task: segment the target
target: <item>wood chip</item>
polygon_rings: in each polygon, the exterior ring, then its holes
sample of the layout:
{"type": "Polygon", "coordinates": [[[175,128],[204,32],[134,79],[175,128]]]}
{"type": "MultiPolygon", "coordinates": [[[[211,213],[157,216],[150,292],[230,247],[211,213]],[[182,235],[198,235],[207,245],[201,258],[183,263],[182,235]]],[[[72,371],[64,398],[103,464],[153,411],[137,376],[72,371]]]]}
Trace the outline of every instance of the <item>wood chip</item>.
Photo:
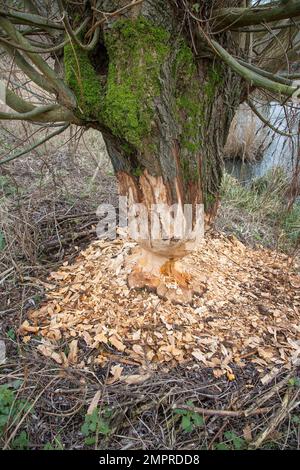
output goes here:
{"type": "MultiPolygon", "coordinates": [[[[141,365],[144,369],[158,369],[161,364],[167,364],[169,368],[185,361],[197,361],[201,367],[212,367],[215,377],[224,374],[231,380],[231,365],[236,363],[244,367],[249,361],[261,373],[264,381],[272,380],[272,371],[298,363],[300,359],[300,298],[299,293],[300,277],[286,255],[268,250],[246,247],[233,237],[228,238],[221,234],[213,234],[200,248],[184,259],[195,272],[205,274],[207,289],[202,296],[195,296],[191,305],[172,304],[145,290],[138,291],[128,289],[126,265],[123,261],[135,244],[122,241],[96,241],[80,253],[73,265],[65,265],[50,276],[47,300],[40,309],[30,312],[20,328],[20,334],[24,337],[40,334],[47,341],[38,347],[39,352],[61,364],[73,363],[78,367],[88,366],[86,348],[96,350],[95,363],[102,365],[113,357],[117,363],[141,365]],[[59,350],[59,344],[69,343],[69,355],[67,359],[59,350]]],[[[142,374],[135,378],[117,378],[127,381],[144,380],[146,376],[142,374]]],[[[120,369],[112,369],[110,380],[118,376],[120,369]]]]}

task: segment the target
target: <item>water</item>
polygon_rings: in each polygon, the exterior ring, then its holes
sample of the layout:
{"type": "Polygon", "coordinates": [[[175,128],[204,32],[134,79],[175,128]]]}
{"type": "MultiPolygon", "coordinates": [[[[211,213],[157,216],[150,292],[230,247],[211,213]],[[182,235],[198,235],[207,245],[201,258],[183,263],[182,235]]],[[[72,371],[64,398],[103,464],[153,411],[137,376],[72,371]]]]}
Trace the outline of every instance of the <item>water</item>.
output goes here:
{"type": "MultiPolygon", "coordinates": [[[[265,150],[263,157],[260,161],[254,163],[244,162],[238,159],[225,161],[225,167],[227,172],[243,182],[248,182],[258,177],[264,176],[268,171],[275,167],[282,167],[288,174],[292,172],[294,167],[297,155],[298,143],[298,136],[286,137],[278,134],[270,130],[270,143],[265,150]]],[[[300,107],[290,110],[287,118],[284,107],[275,102],[271,102],[268,114],[268,119],[274,127],[283,131],[297,134],[300,115],[300,107]]]]}

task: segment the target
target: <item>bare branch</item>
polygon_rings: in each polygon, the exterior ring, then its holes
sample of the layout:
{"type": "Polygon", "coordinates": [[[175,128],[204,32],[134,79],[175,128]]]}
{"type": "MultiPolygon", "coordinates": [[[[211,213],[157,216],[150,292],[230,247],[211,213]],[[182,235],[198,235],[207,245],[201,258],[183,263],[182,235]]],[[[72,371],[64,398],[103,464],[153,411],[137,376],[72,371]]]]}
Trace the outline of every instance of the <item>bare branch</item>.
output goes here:
{"type": "Polygon", "coordinates": [[[50,21],[48,19],[38,15],[29,13],[15,11],[11,12],[0,9],[0,16],[12,19],[14,23],[19,24],[24,24],[38,26],[52,29],[63,30],[64,28],[62,24],[50,21]]]}
{"type": "Polygon", "coordinates": [[[17,66],[23,71],[25,75],[29,78],[41,88],[46,91],[52,94],[56,94],[56,90],[51,83],[32,66],[28,62],[19,52],[6,44],[3,44],[3,47],[7,52],[13,59],[17,66]]]}
{"type": "MultiPolygon", "coordinates": [[[[266,28],[265,27],[261,27],[257,26],[259,27],[247,28],[239,28],[235,29],[231,28],[232,31],[235,31],[247,33],[266,32],[266,28]]],[[[300,22],[287,22],[289,23],[274,25],[272,23],[272,30],[276,31],[277,30],[286,29],[291,28],[296,26],[300,26],[300,22]]]]}
{"type": "MultiPolygon", "coordinates": [[[[70,42],[70,38],[69,37],[64,41],[57,45],[48,48],[44,47],[40,49],[35,48],[30,45],[30,48],[23,47],[19,44],[9,40],[0,36],[0,42],[1,42],[10,46],[17,49],[27,52],[35,53],[40,54],[48,53],[57,51],[61,49],[70,42]]],[[[77,36],[86,26],[90,18],[86,18],[80,26],[75,32],[72,31],[74,37],[79,43],[77,36]]],[[[95,37],[96,41],[97,42],[99,38],[100,31],[98,31],[97,36],[95,33],[96,39],[95,37]]],[[[87,50],[91,50],[96,44],[94,44],[94,46],[87,50]]],[[[89,45],[85,48],[87,48],[91,45],[89,45]]],[[[29,43],[31,44],[31,40],[29,43]]]]}
{"type": "MultiPolygon", "coordinates": [[[[56,90],[60,102],[68,107],[75,108],[76,106],[76,100],[71,90],[67,87],[63,81],[57,78],[56,74],[42,58],[37,54],[31,52],[27,52],[27,55],[33,63],[42,73],[50,82],[52,86],[56,90]]],[[[22,36],[14,27],[10,21],[5,18],[0,16],[0,26],[13,41],[18,43],[22,46],[30,50],[32,47],[27,39],[22,36]]]]}
{"type": "Polygon", "coordinates": [[[0,159],[0,166],[18,158],[33,150],[47,141],[51,139],[55,136],[58,135],[63,132],[68,128],[70,124],[68,124],[61,127],[55,131],[37,142],[24,150],[13,155],[1,161],[0,159]]]}
{"type": "Polygon", "coordinates": [[[5,120],[28,120],[26,121],[37,120],[33,118],[40,117],[47,112],[54,110],[56,106],[54,105],[46,105],[44,106],[34,107],[33,109],[27,112],[19,113],[12,113],[0,112],[0,119],[5,120]]]}
{"type": "Polygon", "coordinates": [[[214,11],[214,16],[217,16],[216,23],[216,29],[227,27],[229,29],[254,25],[257,25],[263,22],[267,23],[289,18],[300,16],[300,0],[290,0],[284,4],[280,2],[275,3],[271,2],[262,6],[245,8],[225,8],[214,11]]]}
{"type": "Polygon", "coordinates": [[[257,109],[253,103],[249,100],[247,100],[247,103],[251,109],[260,120],[268,127],[274,132],[282,136],[287,137],[289,138],[297,135],[297,133],[293,134],[294,133],[289,133],[282,131],[271,124],[257,109]]]}
{"type": "Polygon", "coordinates": [[[254,64],[249,64],[249,63],[238,58],[238,62],[242,65],[264,77],[276,82],[286,85],[291,86],[293,85],[292,80],[289,79],[289,77],[280,76],[280,75],[273,74],[253,65],[254,64]]]}
{"type": "Polygon", "coordinates": [[[255,86],[264,88],[272,92],[291,97],[296,90],[297,92],[297,87],[295,87],[276,82],[257,73],[242,65],[218,43],[211,39],[211,44],[219,57],[231,68],[237,73],[255,86]]]}

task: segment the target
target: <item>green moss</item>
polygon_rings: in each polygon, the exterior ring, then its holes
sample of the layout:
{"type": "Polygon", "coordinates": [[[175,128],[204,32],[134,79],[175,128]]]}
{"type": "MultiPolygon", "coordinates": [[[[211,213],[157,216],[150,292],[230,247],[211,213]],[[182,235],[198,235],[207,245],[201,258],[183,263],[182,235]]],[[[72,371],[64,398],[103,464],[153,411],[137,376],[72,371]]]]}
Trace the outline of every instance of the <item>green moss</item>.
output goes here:
{"type": "Polygon", "coordinates": [[[83,50],[75,44],[67,44],[64,49],[64,55],[65,77],[68,84],[73,91],[77,99],[79,113],[86,119],[97,119],[101,108],[101,98],[102,94],[101,85],[96,73],[90,60],[88,52],[83,50]]]}
{"type": "Polygon", "coordinates": [[[163,29],[154,26],[144,18],[139,18],[135,20],[119,19],[105,36],[105,42],[109,57],[109,68],[105,101],[101,116],[107,126],[113,131],[115,135],[124,139],[136,148],[142,151],[144,144],[144,138],[151,133],[155,98],[160,95],[161,88],[160,83],[161,66],[165,61],[169,53],[169,33],[163,29]]]}
{"type": "Polygon", "coordinates": [[[138,177],[140,177],[143,173],[143,171],[141,167],[139,166],[135,168],[134,168],[132,172],[132,175],[138,177]]]}
{"type": "Polygon", "coordinates": [[[184,179],[187,183],[189,181],[196,182],[199,178],[198,159],[194,157],[201,150],[201,123],[203,120],[203,112],[200,104],[199,83],[198,75],[193,52],[183,39],[179,45],[173,67],[173,71],[175,79],[176,102],[175,111],[176,118],[180,131],[179,139],[181,148],[181,167],[184,179]]]}
{"type": "Polygon", "coordinates": [[[204,199],[204,208],[205,212],[211,212],[209,211],[213,208],[216,201],[216,196],[212,194],[207,194],[205,198],[204,199]]]}
{"type": "Polygon", "coordinates": [[[214,64],[209,68],[207,80],[204,87],[204,92],[205,98],[209,103],[212,102],[215,96],[217,89],[223,82],[223,80],[221,66],[219,63],[215,63],[217,64],[214,64]]]}

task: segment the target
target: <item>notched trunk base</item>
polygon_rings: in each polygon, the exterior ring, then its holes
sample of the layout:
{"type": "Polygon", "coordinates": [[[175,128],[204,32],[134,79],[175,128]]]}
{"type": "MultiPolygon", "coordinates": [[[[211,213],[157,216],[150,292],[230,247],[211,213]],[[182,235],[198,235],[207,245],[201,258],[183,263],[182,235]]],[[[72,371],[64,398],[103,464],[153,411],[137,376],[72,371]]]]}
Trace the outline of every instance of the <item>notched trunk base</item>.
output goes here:
{"type": "Polygon", "coordinates": [[[131,270],[128,276],[128,286],[133,289],[145,289],[157,293],[158,296],[175,304],[191,304],[194,296],[201,296],[207,291],[207,279],[204,275],[194,272],[186,262],[167,258],[163,256],[153,253],[142,248],[137,248],[127,260],[127,264],[131,270]]]}

